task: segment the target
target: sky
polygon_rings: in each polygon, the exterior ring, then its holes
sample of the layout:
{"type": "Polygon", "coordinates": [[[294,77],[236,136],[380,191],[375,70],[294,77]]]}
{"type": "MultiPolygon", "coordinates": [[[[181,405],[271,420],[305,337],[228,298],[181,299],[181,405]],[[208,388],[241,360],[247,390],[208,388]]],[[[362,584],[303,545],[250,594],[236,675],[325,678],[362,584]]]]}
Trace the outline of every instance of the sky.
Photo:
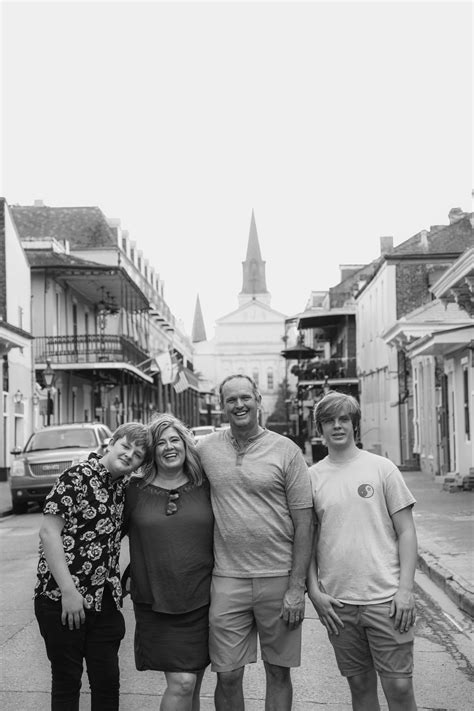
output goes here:
{"type": "Polygon", "coordinates": [[[165,300],[190,336],[197,294],[200,300],[208,338],[213,337],[215,320],[237,309],[252,212],[255,219],[272,307],[289,317],[303,311],[312,290],[325,290],[339,282],[340,264],[366,264],[380,254],[380,236],[393,236],[395,246],[430,225],[447,224],[451,207],[472,211],[472,6],[470,2],[226,2],[5,2],[1,6],[2,42],[1,193],[10,204],[27,205],[38,199],[51,206],[98,206],[108,218],[117,218],[164,281],[165,300]]]}

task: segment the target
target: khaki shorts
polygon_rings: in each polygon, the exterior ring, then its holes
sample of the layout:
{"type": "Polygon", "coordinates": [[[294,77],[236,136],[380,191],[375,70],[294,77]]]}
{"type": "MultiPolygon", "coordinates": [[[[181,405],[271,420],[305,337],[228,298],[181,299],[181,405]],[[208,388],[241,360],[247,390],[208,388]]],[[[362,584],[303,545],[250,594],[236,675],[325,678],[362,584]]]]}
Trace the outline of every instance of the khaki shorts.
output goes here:
{"type": "Polygon", "coordinates": [[[301,664],[301,625],[292,631],[280,617],[283,597],[288,587],[289,576],[258,578],[236,578],[213,576],[211,590],[209,649],[213,671],[220,672],[231,671],[257,661],[257,633],[260,641],[262,659],[270,664],[285,667],[295,667],[301,664]]]}
{"type": "Polygon", "coordinates": [[[414,627],[403,633],[394,628],[394,618],[389,617],[391,602],[360,606],[345,603],[343,607],[335,609],[345,628],[339,628],[339,635],[329,634],[329,639],[334,648],[337,664],[342,675],[348,677],[359,675],[374,669],[383,677],[400,678],[412,677],[413,671],[414,627]]]}

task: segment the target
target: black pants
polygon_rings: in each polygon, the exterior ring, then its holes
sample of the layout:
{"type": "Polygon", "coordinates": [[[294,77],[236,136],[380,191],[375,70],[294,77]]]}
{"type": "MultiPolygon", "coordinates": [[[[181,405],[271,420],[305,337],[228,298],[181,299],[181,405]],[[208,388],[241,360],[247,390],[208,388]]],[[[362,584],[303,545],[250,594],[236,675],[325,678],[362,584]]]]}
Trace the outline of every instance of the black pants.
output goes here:
{"type": "Polygon", "coordinates": [[[125,633],[125,625],[123,615],[116,607],[109,588],[105,586],[101,612],[86,611],[86,619],[79,629],[70,630],[68,626],[61,623],[61,601],[55,602],[43,596],[35,599],[35,613],[46,647],[47,655],[51,663],[52,678],[51,711],[78,711],[84,659],[85,660],[91,693],[91,711],[117,711],[119,707],[119,673],[118,650],[125,633]]]}

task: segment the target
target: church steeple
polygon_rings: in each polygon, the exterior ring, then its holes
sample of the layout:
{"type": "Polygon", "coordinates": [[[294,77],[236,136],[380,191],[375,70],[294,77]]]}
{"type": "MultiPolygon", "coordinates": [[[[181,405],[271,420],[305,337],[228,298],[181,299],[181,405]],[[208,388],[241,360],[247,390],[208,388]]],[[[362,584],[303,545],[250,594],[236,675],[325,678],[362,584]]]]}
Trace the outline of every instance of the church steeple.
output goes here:
{"type": "Polygon", "coordinates": [[[197,295],[193,323],[192,331],[192,335],[191,339],[193,343],[201,342],[207,340],[205,328],[200,302],[199,295],[197,295]]]}
{"type": "Polygon", "coordinates": [[[255,220],[254,211],[252,210],[250,229],[247,249],[246,260],[242,262],[243,272],[243,282],[241,291],[239,295],[239,306],[251,300],[258,300],[269,305],[271,296],[266,287],[265,266],[265,261],[262,260],[255,220]]]}

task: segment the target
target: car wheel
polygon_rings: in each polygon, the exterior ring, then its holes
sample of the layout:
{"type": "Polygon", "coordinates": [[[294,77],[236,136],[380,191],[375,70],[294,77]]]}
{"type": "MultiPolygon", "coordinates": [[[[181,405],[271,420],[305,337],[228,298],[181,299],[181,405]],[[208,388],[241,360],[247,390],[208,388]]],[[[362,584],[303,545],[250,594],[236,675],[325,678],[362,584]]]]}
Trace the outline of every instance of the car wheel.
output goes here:
{"type": "Polygon", "coordinates": [[[23,501],[14,501],[12,504],[12,509],[14,514],[18,515],[27,513],[28,507],[28,503],[23,501]]]}

